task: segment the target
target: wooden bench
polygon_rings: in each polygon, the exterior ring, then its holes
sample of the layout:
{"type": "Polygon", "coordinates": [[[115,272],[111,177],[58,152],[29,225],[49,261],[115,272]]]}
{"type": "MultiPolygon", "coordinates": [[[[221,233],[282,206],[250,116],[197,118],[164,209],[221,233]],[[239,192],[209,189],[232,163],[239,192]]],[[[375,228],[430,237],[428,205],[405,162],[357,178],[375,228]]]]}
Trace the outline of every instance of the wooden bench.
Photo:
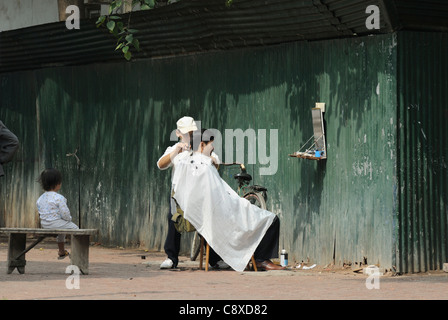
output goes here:
{"type": "Polygon", "coordinates": [[[2,233],[7,234],[9,238],[8,245],[8,264],[7,273],[11,274],[16,267],[20,274],[25,274],[25,264],[26,266],[25,254],[43,240],[47,237],[54,237],[60,234],[71,235],[71,250],[70,257],[72,265],[76,265],[80,270],[82,274],[88,274],[89,270],[89,237],[98,233],[98,229],[53,229],[31,228],[0,228],[0,234],[2,233]],[[35,235],[39,238],[26,248],[26,235],[35,235]]]}

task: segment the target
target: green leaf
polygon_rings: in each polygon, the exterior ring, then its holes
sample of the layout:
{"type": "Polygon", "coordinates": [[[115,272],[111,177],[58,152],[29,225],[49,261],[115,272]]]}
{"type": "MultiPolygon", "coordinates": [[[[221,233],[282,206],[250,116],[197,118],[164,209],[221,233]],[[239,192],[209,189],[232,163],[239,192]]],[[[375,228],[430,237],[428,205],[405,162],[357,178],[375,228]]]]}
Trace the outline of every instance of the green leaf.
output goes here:
{"type": "Polygon", "coordinates": [[[121,8],[121,1],[115,0],[113,1],[112,1],[109,7],[109,15],[113,13],[114,10],[119,8],[120,6],[121,8]]]}
{"type": "Polygon", "coordinates": [[[126,54],[126,52],[127,54],[129,50],[129,46],[124,46],[122,50],[122,52],[126,54]]]}
{"type": "Polygon", "coordinates": [[[106,16],[100,16],[96,22],[97,27],[101,26],[104,22],[106,18],[106,16]]]}
{"type": "Polygon", "coordinates": [[[110,19],[114,20],[118,20],[123,19],[121,17],[117,16],[109,16],[110,19]]]}
{"type": "Polygon", "coordinates": [[[133,41],[133,36],[134,35],[131,34],[127,35],[125,39],[128,43],[132,43],[133,41]]]}
{"type": "Polygon", "coordinates": [[[121,49],[124,45],[124,43],[120,43],[116,48],[115,50],[117,50],[121,49]]]}
{"type": "Polygon", "coordinates": [[[111,31],[109,32],[113,32],[114,29],[116,24],[115,23],[114,21],[109,21],[107,24],[107,28],[111,31]]]}
{"type": "Polygon", "coordinates": [[[139,41],[138,39],[134,39],[132,43],[137,50],[138,51],[140,51],[140,46],[139,41]]]}
{"type": "Polygon", "coordinates": [[[131,59],[132,55],[130,51],[127,51],[124,55],[125,59],[129,61],[131,59]]]}

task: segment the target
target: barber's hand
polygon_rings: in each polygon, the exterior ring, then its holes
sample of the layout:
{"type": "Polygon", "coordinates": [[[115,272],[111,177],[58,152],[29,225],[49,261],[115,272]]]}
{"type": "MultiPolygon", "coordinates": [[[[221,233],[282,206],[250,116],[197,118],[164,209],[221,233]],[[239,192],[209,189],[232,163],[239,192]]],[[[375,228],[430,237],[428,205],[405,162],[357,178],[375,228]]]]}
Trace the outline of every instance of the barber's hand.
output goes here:
{"type": "Polygon", "coordinates": [[[176,144],[175,147],[174,151],[172,151],[169,155],[170,162],[172,163],[174,159],[178,154],[184,152],[182,151],[187,151],[190,149],[190,145],[188,143],[180,142],[176,144]]]}
{"type": "Polygon", "coordinates": [[[184,151],[188,151],[190,148],[190,144],[182,142],[180,142],[176,145],[176,149],[177,153],[183,152],[184,151]]]}

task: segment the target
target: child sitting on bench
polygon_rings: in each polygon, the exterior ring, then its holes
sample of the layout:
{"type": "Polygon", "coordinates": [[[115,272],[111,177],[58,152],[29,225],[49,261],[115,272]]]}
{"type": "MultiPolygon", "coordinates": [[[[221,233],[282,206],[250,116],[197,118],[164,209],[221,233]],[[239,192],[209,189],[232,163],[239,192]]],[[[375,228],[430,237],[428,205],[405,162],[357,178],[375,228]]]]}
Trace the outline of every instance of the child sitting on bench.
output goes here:
{"type": "MultiPolygon", "coordinates": [[[[49,169],[45,169],[41,174],[38,180],[45,191],[39,198],[36,203],[40,218],[41,227],[45,229],[79,229],[77,225],[71,222],[72,218],[70,214],[70,210],[67,206],[67,199],[63,196],[56,192],[60,190],[62,183],[62,174],[56,169],[51,168],[49,169]]],[[[65,237],[64,233],[57,236],[58,250],[58,259],[63,259],[70,254],[64,249],[65,237]]]]}

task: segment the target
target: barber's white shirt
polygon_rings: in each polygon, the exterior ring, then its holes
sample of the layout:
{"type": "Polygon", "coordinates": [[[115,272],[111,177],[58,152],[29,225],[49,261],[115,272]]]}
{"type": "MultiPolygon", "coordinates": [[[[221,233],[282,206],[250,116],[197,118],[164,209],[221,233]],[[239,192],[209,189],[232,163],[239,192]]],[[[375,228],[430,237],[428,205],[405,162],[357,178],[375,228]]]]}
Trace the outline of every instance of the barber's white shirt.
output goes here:
{"type": "MultiPolygon", "coordinates": [[[[174,175],[174,171],[173,162],[170,162],[170,163],[167,167],[163,168],[160,167],[159,163],[162,158],[174,151],[179,142],[174,145],[167,148],[164,153],[159,159],[157,162],[157,165],[160,170],[166,170],[169,168],[173,167],[172,177],[174,175]]],[[[216,161],[216,162],[218,165],[222,163],[221,162],[218,156],[215,152],[212,152],[211,155],[216,161]]],[[[184,150],[183,152],[185,152],[184,150]]]]}

